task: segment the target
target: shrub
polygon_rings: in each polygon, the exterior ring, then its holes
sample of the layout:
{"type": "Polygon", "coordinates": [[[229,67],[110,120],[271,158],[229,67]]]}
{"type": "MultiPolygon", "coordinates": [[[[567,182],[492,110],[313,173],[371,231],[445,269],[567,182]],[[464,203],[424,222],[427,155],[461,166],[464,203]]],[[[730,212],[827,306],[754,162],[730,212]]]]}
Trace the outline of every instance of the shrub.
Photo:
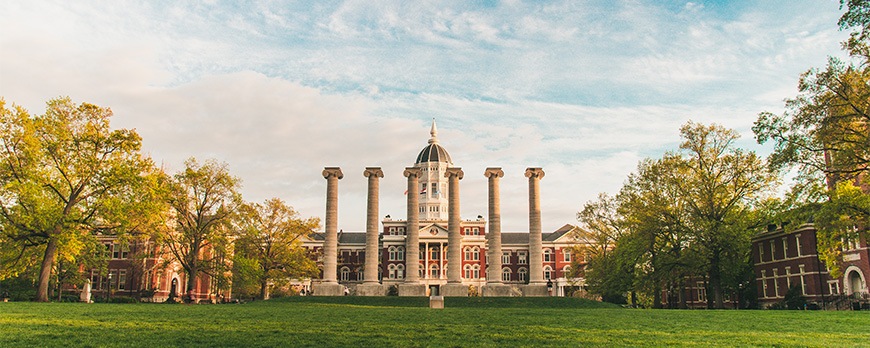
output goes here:
{"type": "Polygon", "coordinates": [[[807,302],[802,293],[800,286],[793,286],[788,289],[783,301],[786,309],[793,310],[805,309],[807,302]]]}
{"type": "Polygon", "coordinates": [[[392,285],[388,288],[387,295],[388,296],[398,296],[398,288],[396,285],[392,285]]]}

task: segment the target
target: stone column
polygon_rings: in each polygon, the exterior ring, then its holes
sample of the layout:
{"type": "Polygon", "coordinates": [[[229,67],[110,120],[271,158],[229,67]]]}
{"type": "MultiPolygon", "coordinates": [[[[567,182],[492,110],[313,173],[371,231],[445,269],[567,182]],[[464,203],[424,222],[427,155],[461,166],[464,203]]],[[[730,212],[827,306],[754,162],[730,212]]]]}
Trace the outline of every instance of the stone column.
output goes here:
{"type": "Polygon", "coordinates": [[[363,174],[368,180],[367,211],[366,236],[365,258],[364,265],[364,283],[357,287],[357,294],[361,296],[381,296],[385,295],[383,287],[378,280],[378,263],[380,258],[378,221],[379,213],[379,179],[383,177],[383,171],[378,167],[368,167],[364,170],[363,174]]]}
{"type": "Polygon", "coordinates": [[[502,244],[500,218],[500,190],[499,186],[500,178],[504,176],[504,171],[500,168],[486,168],[484,176],[488,178],[488,203],[489,227],[486,235],[487,239],[487,257],[489,265],[487,267],[487,281],[486,285],[482,287],[481,292],[482,296],[494,296],[503,297],[512,295],[509,286],[504,285],[501,279],[502,259],[502,244]]]}
{"type": "Polygon", "coordinates": [[[462,284],[461,276],[462,272],[461,259],[462,255],[460,227],[460,202],[459,181],[463,178],[464,174],[460,167],[447,168],[445,175],[448,179],[448,215],[448,242],[447,283],[444,288],[443,296],[468,296],[468,286],[462,284]]]}
{"type": "Polygon", "coordinates": [[[407,211],[405,267],[406,271],[405,282],[399,285],[399,296],[425,296],[426,286],[419,281],[419,253],[420,249],[419,242],[419,195],[418,193],[419,177],[422,171],[418,168],[410,167],[405,169],[404,176],[408,178],[407,183],[407,211]]]}
{"type": "Polygon", "coordinates": [[[325,225],[325,240],[323,246],[323,277],[320,284],[312,285],[313,295],[318,296],[341,296],[343,293],[343,287],[337,283],[337,252],[338,246],[337,223],[338,197],[338,181],[344,177],[339,167],[326,167],[322,173],[323,177],[327,180],[327,191],[325,225]]]}
{"type": "Polygon", "coordinates": [[[541,214],[539,191],[540,193],[540,180],[544,175],[544,171],[540,168],[527,168],[524,175],[529,178],[529,284],[526,294],[528,296],[547,296],[546,283],[543,276],[542,239],[541,214]]]}

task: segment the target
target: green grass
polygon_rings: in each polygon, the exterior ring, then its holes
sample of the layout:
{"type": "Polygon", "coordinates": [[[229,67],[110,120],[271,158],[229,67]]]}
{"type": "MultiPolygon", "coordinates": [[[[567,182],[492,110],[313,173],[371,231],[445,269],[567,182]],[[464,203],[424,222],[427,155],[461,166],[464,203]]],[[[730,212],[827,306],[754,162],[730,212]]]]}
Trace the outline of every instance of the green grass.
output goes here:
{"type": "Polygon", "coordinates": [[[0,303],[0,347],[91,347],[114,346],[126,347],[203,346],[209,347],[232,346],[355,346],[370,347],[393,346],[610,346],[672,345],[723,346],[870,346],[870,312],[657,310],[626,309],[577,299],[553,298],[447,298],[445,310],[430,310],[424,298],[297,297],[278,300],[229,305],[101,304],[56,303],[0,303]]]}

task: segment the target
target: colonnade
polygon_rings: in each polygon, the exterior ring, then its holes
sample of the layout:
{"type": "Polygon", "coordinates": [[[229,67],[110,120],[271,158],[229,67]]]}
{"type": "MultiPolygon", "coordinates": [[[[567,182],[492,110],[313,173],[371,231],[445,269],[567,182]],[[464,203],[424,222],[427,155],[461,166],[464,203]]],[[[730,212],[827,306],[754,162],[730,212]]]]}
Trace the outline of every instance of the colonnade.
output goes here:
{"type": "MultiPolygon", "coordinates": [[[[481,289],[482,296],[511,296],[517,294],[501,280],[502,260],[499,183],[504,174],[501,168],[491,167],[485,170],[484,175],[488,180],[488,203],[489,227],[486,236],[488,265],[486,273],[486,283],[481,289]]],[[[323,279],[311,287],[315,296],[339,296],[343,294],[343,287],[337,283],[337,262],[338,240],[337,229],[338,181],[344,177],[339,167],[326,167],[322,174],[327,181],[327,191],[325,225],[325,239],[323,247],[323,279]]],[[[366,239],[363,283],[357,287],[357,294],[363,296],[384,296],[387,289],[378,281],[378,265],[380,256],[379,239],[379,179],[385,177],[380,167],[367,167],[362,174],[368,179],[366,239]]],[[[462,283],[462,251],[460,227],[460,198],[459,182],[465,175],[460,167],[449,167],[444,176],[448,178],[448,225],[447,284],[440,288],[443,296],[468,296],[468,286],[462,283]]],[[[420,168],[410,167],[404,170],[403,175],[407,178],[406,261],[406,277],[398,288],[400,296],[423,296],[427,293],[425,285],[419,281],[419,197],[413,193],[417,191],[421,174],[420,168]]],[[[523,296],[547,296],[547,289],[543,274],[542,237],[540,199],[540,181],[544,174],[542,168],[526,168],[525,175],[529,180],[529,261],[530,273],[529,284],[522,287],[523,296]]]]}

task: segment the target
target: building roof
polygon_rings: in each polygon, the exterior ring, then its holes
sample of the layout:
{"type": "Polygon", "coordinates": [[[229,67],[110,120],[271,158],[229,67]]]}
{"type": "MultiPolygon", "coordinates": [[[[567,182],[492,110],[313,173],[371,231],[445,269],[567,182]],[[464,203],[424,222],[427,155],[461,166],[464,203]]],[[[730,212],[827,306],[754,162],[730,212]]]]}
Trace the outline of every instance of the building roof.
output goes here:
{"type": "Polygon", "coordinates": [[[428,142],[428,145],[422,149],[416,159],[415,164],[431,162],[442,162],[452,164],[452,160],[446,150],[438,143],[437,134],[437,130],[434,119],[433,120],[432,127],[430,131],[431,137],[428,142]]]}

